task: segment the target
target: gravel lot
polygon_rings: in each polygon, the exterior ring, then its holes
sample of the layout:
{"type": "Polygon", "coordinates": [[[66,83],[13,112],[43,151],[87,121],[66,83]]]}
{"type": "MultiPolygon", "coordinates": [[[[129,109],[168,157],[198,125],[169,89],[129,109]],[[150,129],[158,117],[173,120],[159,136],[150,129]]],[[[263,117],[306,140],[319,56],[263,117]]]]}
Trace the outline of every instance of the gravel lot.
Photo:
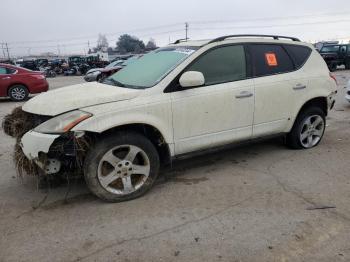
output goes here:
{"type": "MultiPolygon", "coordinates": [[[[338,71],[339,92],[336,108],[329,114],[325,137],[319,146],[311,150],[297,151],[286,149],[278,138],[196,157],[189,161],[178,161],[172,169],[163,171],[157,185],[146,196],[130,202],[107,204],[89,194],[84,183],[79,181],[68,186],[46,191],[37,190],[37,180],[31,177],[17,178],[11,157],[14,141],[1,131],[0,156],[0,261],[260,261],[350,261],[350,162],[348,158],[350,154],[350,105],[344,99],[344,88],[346,80],[350,79],[350,71],[338,71]],[[336,208],[318,209],[325,206],[336,208]]],[[[82,77],[59,77],[49,80],[52,89],[69,84],[82,82],[82,77]]],[[[0,119],[19,104],[3,99],[0,103],[0,119]]]]}

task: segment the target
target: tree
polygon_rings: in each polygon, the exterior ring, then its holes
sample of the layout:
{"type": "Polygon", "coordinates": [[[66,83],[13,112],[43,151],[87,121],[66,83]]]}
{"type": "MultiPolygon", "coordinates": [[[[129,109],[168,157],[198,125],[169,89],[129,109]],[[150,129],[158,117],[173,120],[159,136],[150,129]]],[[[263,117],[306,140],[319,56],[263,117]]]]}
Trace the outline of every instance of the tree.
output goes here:
{"type": "Polygon", "coordinates": [[[146,48],[152,50],[157,48],[157,46],[155,41],[152,37],[148,42],[146,46],[146,48]]]}
{"type": "Polygon", "coordinates": [[[138,38],[126,34],[120,36],[116,44],[117,45],[117,49],[122,53],[133,52],[137,52],[137,53],[142,51],[145,50],[145,45],[143,41],[138,39],[138,38]]]}
{"type": "Polygon", "coordinates": [[[108,41],[105,35],[101,34],[98,35],[97,46],[97,50],[101,50],[109,48],[108,47],[108,41]]]}

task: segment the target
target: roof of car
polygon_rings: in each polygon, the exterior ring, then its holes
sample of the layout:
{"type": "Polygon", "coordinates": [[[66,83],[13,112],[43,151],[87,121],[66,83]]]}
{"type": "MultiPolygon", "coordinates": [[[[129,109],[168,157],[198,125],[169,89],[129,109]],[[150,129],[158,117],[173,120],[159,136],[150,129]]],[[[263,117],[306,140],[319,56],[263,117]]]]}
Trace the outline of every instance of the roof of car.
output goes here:
{"type": "Polygon", "coordinates": [[[278,38],[278,36],[242,36],[236,35],[238,36],[230,36],[213,39],[199,40],[179,40],[172,44],[169,45],[172,46],[190,46],[201,47],[211,43],[237,43],[248,42],[252,43],[256,42],[273,43],[278,43],[291,44],[302,45],[313,46],[304,42],[301,42],[299,39],[291,37],[282,37],[278,38]]]}

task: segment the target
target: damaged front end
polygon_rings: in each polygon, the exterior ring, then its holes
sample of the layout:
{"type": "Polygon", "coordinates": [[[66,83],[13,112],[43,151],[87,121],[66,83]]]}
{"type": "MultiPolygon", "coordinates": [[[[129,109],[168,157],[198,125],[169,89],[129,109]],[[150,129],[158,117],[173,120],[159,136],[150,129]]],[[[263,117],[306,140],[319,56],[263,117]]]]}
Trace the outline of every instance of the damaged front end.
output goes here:
{"type": "Polygon", "coordinates": [[[16,139],[14,154],[14,160],[18,173],[20,176],[24,173],[30,175],[67,173],[82,174],[82,168],[86,153],[91,144],[91,139],[87,138],[84,132],[66,132],[62,134],[48,134],[37,132],[34,129],[54,117],[33,114],[23,111],[19,106],[10,114],[5,117],[2,124],[5,133],[16,139]]]}

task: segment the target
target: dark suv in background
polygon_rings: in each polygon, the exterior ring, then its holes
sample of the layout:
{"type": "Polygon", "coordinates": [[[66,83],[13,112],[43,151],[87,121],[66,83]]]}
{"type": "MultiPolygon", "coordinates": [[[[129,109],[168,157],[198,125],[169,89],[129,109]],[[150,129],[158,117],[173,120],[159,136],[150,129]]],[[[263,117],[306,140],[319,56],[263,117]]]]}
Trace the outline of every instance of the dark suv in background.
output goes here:
{"type": "Polygon", "coordinates": [[[350,69],[350,44],[336,44],[332,45],[326,45],[321,48],[320,53],[323,58],[326,62],[330,71],[335,71],[337,68],[337,66],[344,65],[346,69],[350,69]]]}

